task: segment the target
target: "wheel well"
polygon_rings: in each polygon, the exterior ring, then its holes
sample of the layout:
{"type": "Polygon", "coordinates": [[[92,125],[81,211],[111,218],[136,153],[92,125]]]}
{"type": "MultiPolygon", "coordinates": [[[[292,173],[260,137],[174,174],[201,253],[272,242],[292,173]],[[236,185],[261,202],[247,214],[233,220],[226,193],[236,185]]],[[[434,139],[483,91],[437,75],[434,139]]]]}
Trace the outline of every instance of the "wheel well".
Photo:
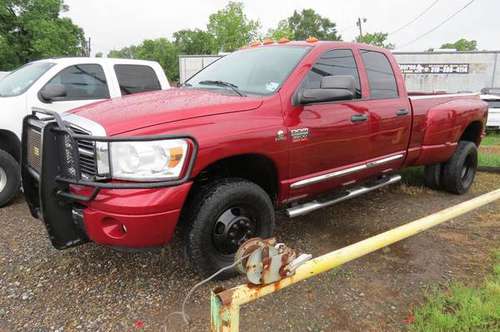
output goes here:
{"type": "Polygon", "coordinates": [[[20,162],[21,147],[21,143],[18,138],[15,134],[9,131],[5,130],[0,130],[0,149],[5,151],[12,155],[16,160],[18,162],[20,162]]]}
{"type": "Polygon", "coordinates": [[[466,128],[460,138],[459,141],[467,141],[472,142],[479,146],[481,134],[482,132],[482,125],[480,121],[477,121],[470,123],[466,128]]]}
{"type": "Polygon", "coordinates": [[[276,168],[273,161],[264,156],[255,154],[246,154],[227,158],[218,161],[210,165],[200,172],[195,179],[195,186],[210,182],[216,179],[227,177],[239,177],[250,181],[258,185],[267,192],[272,201],[276,202],[278,191],[278,176],[276,168]]]}

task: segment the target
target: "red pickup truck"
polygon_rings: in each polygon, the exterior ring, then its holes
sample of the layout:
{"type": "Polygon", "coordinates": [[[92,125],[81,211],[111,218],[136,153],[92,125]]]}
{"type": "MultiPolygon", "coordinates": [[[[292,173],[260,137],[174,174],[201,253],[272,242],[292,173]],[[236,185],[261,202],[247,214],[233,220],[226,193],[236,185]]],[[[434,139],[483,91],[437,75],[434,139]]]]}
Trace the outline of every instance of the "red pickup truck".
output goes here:
{"type": "Polygon", "coordinates": [[[163,246],[171,240],[178,224],[185,237],[186,253],[194,269],[205,276],[231,263],[235,252],[242,242],[251,237],[270,237],[273,232],[276,210],[283,210],[292,218],[401,180],[398,170],[410,166],[425,165],[425,183],[431,187],[457,194],[465,193],[472,184],[477,166],[477,149],[483,136],[488,106],[474,94],[452,95],[408,94],[395,59],[388,50],[361,44],[311,41],[283,42],[249,47],[227,55],[195,75],[178,89],[140,94],[85,106],[62,115],[36,109],[24,120],[22,161],[23,187],[32,215],[45,223],[52,244],[59,250],[89,242],[123,248],[142,248],[163,246]]]}

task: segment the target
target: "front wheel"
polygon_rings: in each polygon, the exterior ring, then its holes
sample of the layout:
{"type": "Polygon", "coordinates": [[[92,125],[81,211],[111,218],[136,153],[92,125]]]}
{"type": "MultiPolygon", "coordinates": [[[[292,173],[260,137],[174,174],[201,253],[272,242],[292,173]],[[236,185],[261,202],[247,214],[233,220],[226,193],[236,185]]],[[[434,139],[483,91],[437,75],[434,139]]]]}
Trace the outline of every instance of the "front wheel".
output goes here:
{"type": "Polygon", "coordinates": [[[20,175],[20,169],[19,165],[15,159],[8,153],[0,149],[0,207],[2,207],[9,203],[16,195],[19,191],[21,178],[20,175]]]}
{"type": "MultiPolygon", "coordinates": [[[[258,237],[266,238],[272,236],[275,218],[273,205],[267,193],[259,186],[243,179],[231,178],[216,181],[199,189],[197,193],[191,198],[187,206],[185,219],[187,226],[185,230],[186,244],[186,253],[193,267],[197,272],[206,277],[233,263],[234,255],[241,244],[250,238],[258,237]]],[[[233,276],[237,273],[234,269],[225,271],[219,275],[220,279],[228,278],[233,276]]]]}
{"type": "Polygon", "coordinates": [[[478,156],[477,147],[474,143],[466,141],[460,141],[455,152],[451,158],[444,164],[442,178],[442,185],[446,191],[456,194],[463,194],[467,192],[471,186],[475,177],[478,164],[478,156]]]}

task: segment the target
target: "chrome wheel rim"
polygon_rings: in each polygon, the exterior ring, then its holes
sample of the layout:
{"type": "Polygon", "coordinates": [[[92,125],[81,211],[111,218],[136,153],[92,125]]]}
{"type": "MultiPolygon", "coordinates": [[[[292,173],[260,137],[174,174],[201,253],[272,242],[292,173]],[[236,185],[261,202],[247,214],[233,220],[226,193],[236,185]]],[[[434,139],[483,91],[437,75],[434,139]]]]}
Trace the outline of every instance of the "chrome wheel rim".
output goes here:
{"type": "Polygon", "coordinates": [[[0,168],[0,192],[2,192],[5,188],[7,184],[7,175],[5,171],[1,166],[0,168]]]}

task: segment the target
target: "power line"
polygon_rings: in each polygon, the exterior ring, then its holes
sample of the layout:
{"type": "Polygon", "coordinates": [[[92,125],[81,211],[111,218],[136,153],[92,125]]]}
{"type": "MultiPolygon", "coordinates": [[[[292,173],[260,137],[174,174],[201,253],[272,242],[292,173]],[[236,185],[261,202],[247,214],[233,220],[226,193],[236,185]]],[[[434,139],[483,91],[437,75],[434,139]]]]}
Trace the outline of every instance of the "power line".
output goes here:
{"type": "Polygon", "coordinates": [[[433,32],[442,26],[453,18],[472,4],[475,0],[471,0],[464,6],[457,11],[455,12],[440,23],[428,31],[420,35],[414,39],[407,43],[399,47],[403,48],[417,41],[433,32]]]}
{"type": "Polygon", "coordinates": [[[423,16],[439,2],[441,0],[435,0],[432,4],[427,7],[417,16],[409,22],[401,26],[395,30],[389,33],[389,35],[395,34],[396,33],[404,29],[409,26],[415,22],[420,18],[423,16]]]}

